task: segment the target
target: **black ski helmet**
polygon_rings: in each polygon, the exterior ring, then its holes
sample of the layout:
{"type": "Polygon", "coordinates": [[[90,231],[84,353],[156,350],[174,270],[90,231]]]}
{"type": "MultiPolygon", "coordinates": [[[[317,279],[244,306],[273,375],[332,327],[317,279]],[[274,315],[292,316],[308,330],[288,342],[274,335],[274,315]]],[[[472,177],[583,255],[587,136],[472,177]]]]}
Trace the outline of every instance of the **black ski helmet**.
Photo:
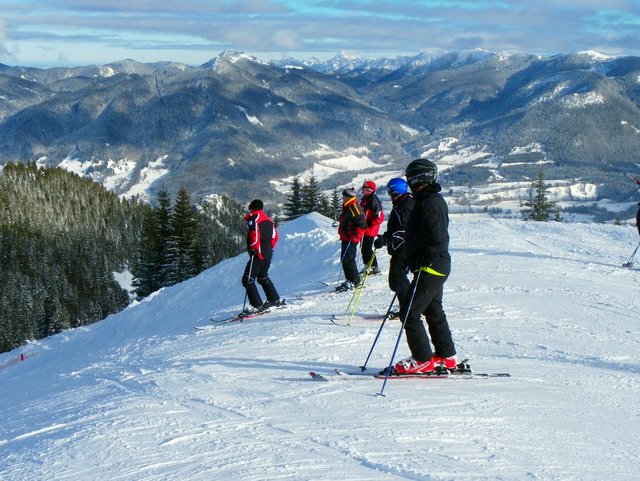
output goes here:
{"type": "Polygon", "coordinates": [[[437,175],[437,165],[426,159],[421,158],[413,161],[408,165],[405,171],[405,175],[408,184],[412,189],[418,186],[435,182],[437,175]]]}

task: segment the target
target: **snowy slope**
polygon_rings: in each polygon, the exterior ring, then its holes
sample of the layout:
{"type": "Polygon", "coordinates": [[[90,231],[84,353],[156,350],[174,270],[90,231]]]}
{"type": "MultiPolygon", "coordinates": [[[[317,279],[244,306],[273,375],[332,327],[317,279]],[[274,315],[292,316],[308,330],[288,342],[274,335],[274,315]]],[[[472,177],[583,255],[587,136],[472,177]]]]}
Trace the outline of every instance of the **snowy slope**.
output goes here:
{"type": "MultiPolygon", "coordinates": [[[[329,220],[313,214],[281,226],[281,239],[272,269],[272,278],[291,307],[253,320],[217,327],[208,320],[239,311],[244,296],[239,281],[246,255],[225,261],[193,279],[167,289],[93,326],[69,331],[0,356],[0,477],[3,481],[280,480],[640,480],[640,383],[639,270],[621,268],[639,239],[634,227],[590,224],[528,223],[454,214],[451,225],[453,273],[445,288],[445,303],[459,354],[478,371],[510,371],[514,377],[503,379],[391,380],[381,397],[379,379],[314,383],[306,373],[312,369],[330,376],[333,368],[354,369],[365,361],[380,323],[366,314],[384,313],[391,299],[384,275],[370,278],[350,328],[329,323],[329,314],[343,312],[351,295],[334,293],[319,281],[335,281],[339,275],[336,233],[329,220]],[[193,326],[208,327],[197,333],[193,326]]],[[[369,363],[371,371],[388,365],[399,330],[399,321],[388,321],[369,363]]],[[[403,338],[398,355],[405,357],[408,352],[403,338]]],[[[381,253],[381,267],[386,268],[389,256],[381,253]]]]}

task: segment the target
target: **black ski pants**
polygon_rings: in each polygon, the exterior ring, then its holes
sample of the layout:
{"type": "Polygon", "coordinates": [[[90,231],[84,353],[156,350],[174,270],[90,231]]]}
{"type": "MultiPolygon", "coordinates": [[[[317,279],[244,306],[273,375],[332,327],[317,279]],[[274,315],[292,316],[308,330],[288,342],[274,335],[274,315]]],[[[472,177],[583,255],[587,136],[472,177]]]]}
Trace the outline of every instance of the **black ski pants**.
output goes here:
{"type": "Polygon", "coordinates": [[[388,280],[390,289],[397,294],[397,298],[400,306],[402,307],[405,302],[410,289],[410,283],[407,277],[406,259],[403,257],[391,256],[389,264],[389,269],[388,280]]]}
{"type": "MultiPolygon", "coordinates": [[[[374,255],[373,245],[374,243],[375,237],[366,235],[364,235],[361,242],[361,249],[362,257],[365,268],[369,265],[369,263],[374,255]]],[[[377,257],[374,257],[371,266],[372,269],[378,267],[377,257]]]]}
{"type": "Polygon", "coordinates": [[[357,248],[357,243],[343,240],[341,243],[341,261],[345,277],[346,280],[356,285],[360,284],[360,276],[358,272],[356,260],[357,248]]]}
{"type": "Polygon", "coordinates": [[[448,276],[438,276],[422,271],[417,271],[411,284],[411,292],[409,296],[413,293],[413,299],[409,298],[401,310],[401,319],[406,319],[405,330],[409,348],[414,359],[424,362],[430,360],[434,353],[430,346],[429,335],[435,349],[435,355],[441,357],[449,357],[456,354],[455,347],[442,303],[443,293],[443,288],[448,276]],[[425,316],[429,331],[428,337],[421,315],[425,316]]]}
{"type": "Polygon", "coordinates": [[[257,288],[256,282],[262,286],[268,301],[274,302],[279,300],[279,295],[274,285],[270,279],[268,273],[270,265],[270,261],[263,260],[259,259],[255,256],[247,262],[242,279],[242,285],[245,287],[250,305],[256,308],[260,307],[263,303],[257,288]]]}

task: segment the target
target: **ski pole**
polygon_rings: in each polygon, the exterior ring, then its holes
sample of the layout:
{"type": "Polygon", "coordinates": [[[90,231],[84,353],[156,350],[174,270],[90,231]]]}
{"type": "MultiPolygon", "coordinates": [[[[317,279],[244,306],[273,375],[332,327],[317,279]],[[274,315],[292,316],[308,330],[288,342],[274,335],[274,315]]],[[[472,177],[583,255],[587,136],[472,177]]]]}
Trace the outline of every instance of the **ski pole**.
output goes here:
{"type": "MultiPolygon", "coordinates": [[[[240,316],[240,317],[242,323],[242,319],[245,315],[245,309],[248,293],[246,286],[245,288],[245,292],[242,309],[240,316]]],[[[252,266],[253,266],[254,256],[251,256],[251,258],[247,275],[247,285],[251,282],[252,266]]]]}
{"type": "Polygon", "coordinates": [[[345,310],[345,315],[346,315],[354,300],[355,297],[356,301],[355,303],[350,317],[348,321],[348,325],[350,325],[350,322],[353,317],[363,290],[376,254],[375,248],[373,254],[368,263],[365,269],[364,277],[360,283],[356,288],[346,309],[345,310]],[[357,299],[356,297],[357,293],[357,299]]]}
{"type": "Polygon", "coordinates": [[[624,264],[623,263],[623,267],[631,267],[633,263],[633,259],[635,258],[637,252],[640,247],[640,242],[635,248],[628,261],[624,264]]]}
{"type": "Polygon", "coordinates": [[[393,363],[405,325],[407,321],[409,313],[411,309],[417,287],[419,282],[420,276],[422,270],[419,269],[416,276],[414,280],[414,284],[412,292],[411,297],[407,306],[402,324],[390,361],[389,365],[386,370],[386,374],[381,390],[378,394],[384,397],[383,391],[385,387],[393,365],[393,363]]]}
{"type": "Polygon", "coordinates": [[[363,365],[360,366],[361,370],[364,371],[366,370],[366,366],[369,360],[375,346],[378,340],[382,330],[388,318],[392,308],[397,296],[397,293],[394,293],[394,295],[381,324],[381,325],[374,340],[370,350],[365,361],[363,365]]]}

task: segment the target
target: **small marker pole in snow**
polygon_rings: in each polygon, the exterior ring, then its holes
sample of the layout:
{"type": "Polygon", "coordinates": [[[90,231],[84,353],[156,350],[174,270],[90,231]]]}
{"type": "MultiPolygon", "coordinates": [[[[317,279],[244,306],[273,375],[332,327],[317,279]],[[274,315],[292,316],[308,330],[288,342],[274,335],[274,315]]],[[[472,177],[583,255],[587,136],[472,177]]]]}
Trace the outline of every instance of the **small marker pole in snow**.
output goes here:
{"type": "Polygon", "coordinates": [[[366,370],[366,366],[372,353],[375,346],[378,340],[382,330],[388,318],[391,311],[393,305],[397,296],[397,293],[394,293],[394,295],[381,324],[381,325],[374,340],[368,355],[363,365],[360,366],[360,370],[364,371],[366,370]]]}
{"type": "Polygon", "coordinates": [[[405,325],[413,302],[422,269],[419,269],[414,280],[414,284],[410,300],[406,309],[404,317],[397,340],[390,361],[389,365],[386,370],[386,374],[381,390],[377,395],[385,397],[384,396],[383,392],[387,382],[392,369],[393,363],[405,325]]]}
{"type": "Polygon", "coordinates": [[[639,248],[640,248],[640,242],[635,248],[629,259],[626,263],[623,264],[623,267],[632,267],[633,265],[633,261],[639,248]]]}

